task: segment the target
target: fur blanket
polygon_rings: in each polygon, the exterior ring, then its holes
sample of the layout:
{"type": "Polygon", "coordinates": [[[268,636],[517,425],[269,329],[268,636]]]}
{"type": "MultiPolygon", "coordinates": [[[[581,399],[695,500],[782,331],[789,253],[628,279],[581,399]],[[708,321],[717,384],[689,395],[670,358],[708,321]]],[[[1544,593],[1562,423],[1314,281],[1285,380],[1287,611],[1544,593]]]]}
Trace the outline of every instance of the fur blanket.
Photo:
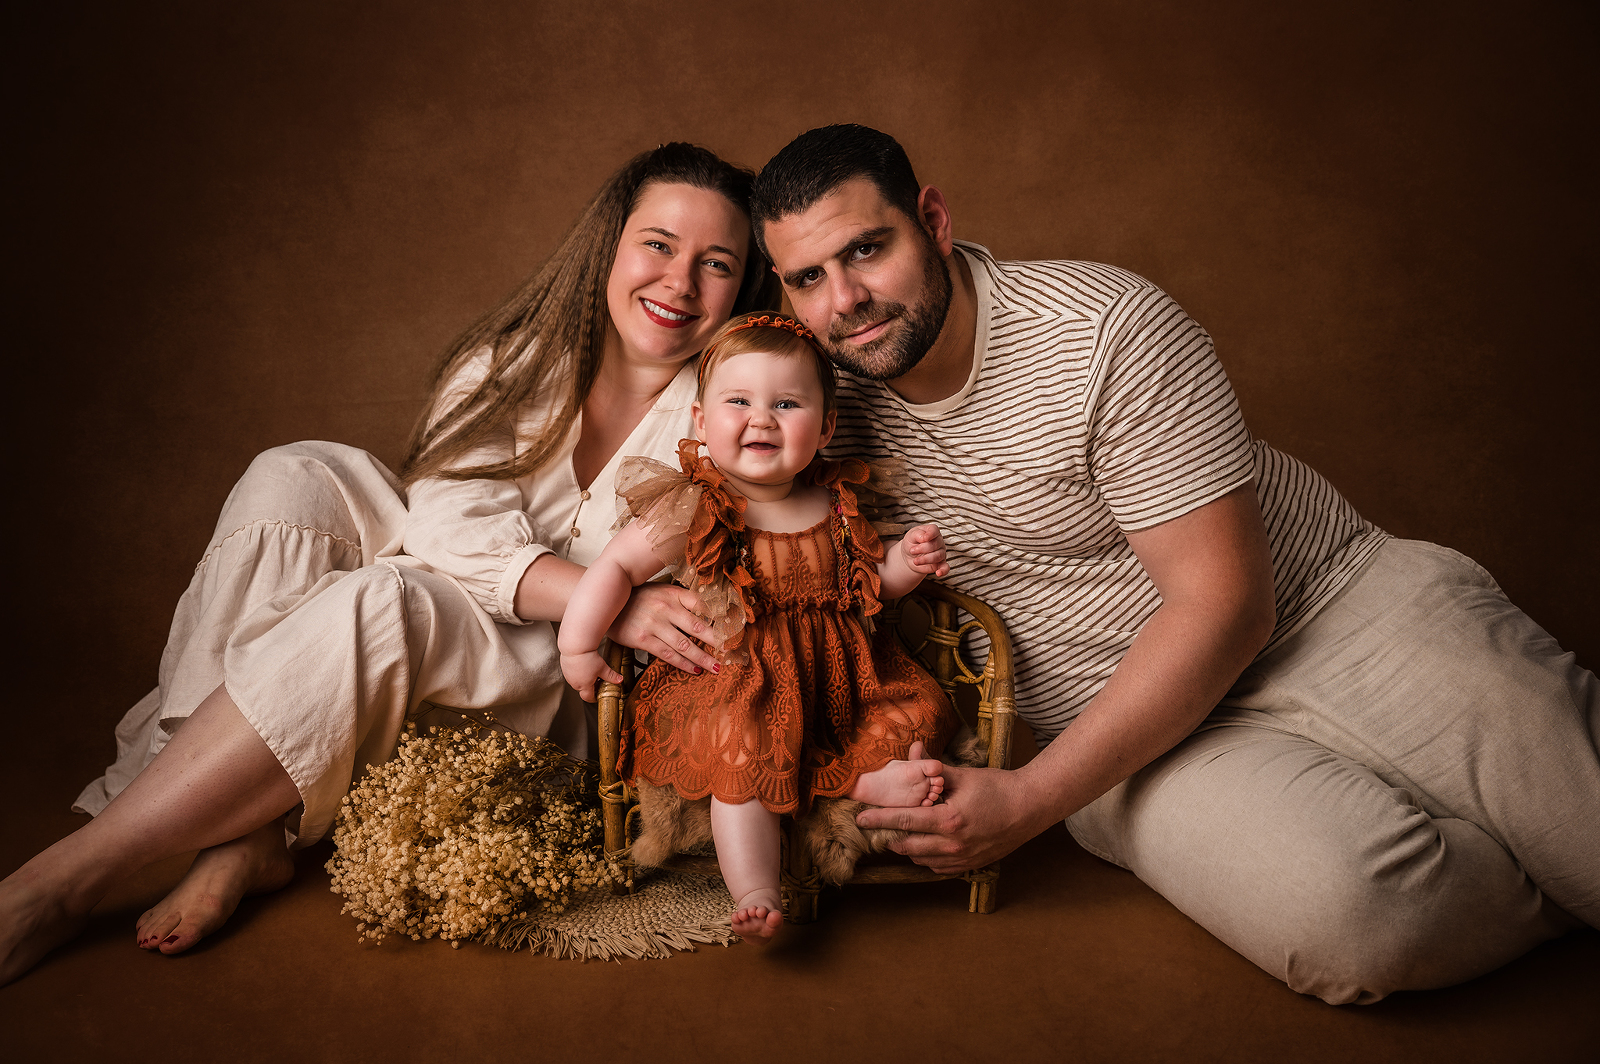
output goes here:
{"type": "MultiPolygon", "coordinates": [[[[861,830],[854,818],[867,805],[857,801],[836,798],[815,800],[810,811],[796,822],[792,840],[808,847],[824,884],[839,885],[850,879],[860,857],[867,852],[885,852],[907,833],[898,830],[884,829],[861,830]]],[[[656,786],[640,779],[637,788],[640,801],[638,837],[632,842],[631,855],[637,866],[659,866],[676,853],[702,851],[711,845],[710,798],[686,800],[670,787],[656,786]]],[[[945,763],[971,767],[987,765],[987,747],[969,727],[963,726],[944,753],[945,763]]]]}

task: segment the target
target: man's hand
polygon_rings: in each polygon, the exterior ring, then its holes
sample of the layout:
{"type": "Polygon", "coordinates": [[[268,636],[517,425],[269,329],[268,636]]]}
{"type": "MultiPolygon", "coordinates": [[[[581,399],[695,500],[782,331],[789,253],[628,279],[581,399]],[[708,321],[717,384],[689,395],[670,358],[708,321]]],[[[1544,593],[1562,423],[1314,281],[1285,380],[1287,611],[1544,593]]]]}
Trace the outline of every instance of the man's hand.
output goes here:
{"type": "Polygon", "coordinates": [[[712,634],[710,625],[695,611],[701,607],[700,599],[694,592],[673,584],[643,584],[633,589],[628,601],[607,633],[612,640],[626,647],[641,650],[687,672],[718,671],[719,661],[699,640],[708,639],[712,634]]]}
{"type": "Polygon", "coordinates": [[[1247,484],[1183,516],[1126,537],[1161,595],[1162,603],[1140,631],[1108,682],[1068,727],[1026,765],[1014,771],[946,767],[945,803],[927,808],[865,810],[856,818],[859,826],[898,828],[914,832],[897,849],[937,872],[956,873],[994,861],[1055,822],[1080,809],[1181,741],[1206,717],[1269,637],[1274,624],[1273,575],[1268,542],[1253,484],[1247,484]]]}
{"type": "Polygon", "coordinates": [[[892,848],[939,874],[955,874],[992,864],[1050,826],[1055,820],[1048,810],[1040,809],[1023,773],[986,768],[947,767],[943,771],[945,783],[942,803],[928,807],[864,809],[855,819],[859,827],[901,829],[912,833],[892,848]]]}
{"type": "Polygon", "coordinates": [[[917,526],[907,531],[900,542],[907,563],[914,572],[943,578],[951,570],[946,563],[946,546],[937,525],[931,523],[917,526]]]}
{"type": "Polygon", "coordinates": [[[609,666],[596,650],[582,653],[563,653],[560,658],[563,675],[567,683],[578,691],[584,702],[596,702],[596,681],[601,678],[614,683],[622,683],[623,677],[609,666]]]}

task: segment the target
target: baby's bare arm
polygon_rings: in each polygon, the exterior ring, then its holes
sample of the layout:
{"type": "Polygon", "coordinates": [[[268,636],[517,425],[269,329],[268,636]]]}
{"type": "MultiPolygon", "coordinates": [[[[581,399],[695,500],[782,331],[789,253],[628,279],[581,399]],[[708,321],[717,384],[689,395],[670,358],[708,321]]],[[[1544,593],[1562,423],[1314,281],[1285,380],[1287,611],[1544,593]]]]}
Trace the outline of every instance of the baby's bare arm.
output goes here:
{"type": "Polygon", "coordinates": [[[945,544],[937,526],[931,523],[911,528],[903,537],[888,548],[884,562],[880,565],[881,597],[888,599],[898,598],[917,587],[926,576],[944,577],[950,571],[946,558],[945,544]]]}
{"type": "Polygon", "coordinates": [[[558,640],[564,678],[588,701],[594,701],[595,681],[601,678],[618,683],[622,678],[603,661],[598,652],[602,639],[628,601],[635,586],[644,582],[661,567],[645,534],[634,522],[613,538],[596,561],[586,570],[573,591],[562,619],[558,640]]]}

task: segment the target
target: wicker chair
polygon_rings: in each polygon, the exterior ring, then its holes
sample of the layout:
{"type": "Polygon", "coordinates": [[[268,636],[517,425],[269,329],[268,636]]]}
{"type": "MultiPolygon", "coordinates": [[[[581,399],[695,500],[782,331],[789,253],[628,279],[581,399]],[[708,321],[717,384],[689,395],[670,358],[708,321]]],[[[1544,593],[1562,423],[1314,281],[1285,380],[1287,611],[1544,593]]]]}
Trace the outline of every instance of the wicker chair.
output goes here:
{"type": "MultiPolygon", "coordinates": [[[[998,614],[978,600],[930,581],[898,602],[887,604],[878,622],[891,625],[904,644],[942,686],[986,746],[988,767],[1009,767],[1012,726],[1015,719],[1011,645],[998,614]],[[966,636],[976,630],[984,631],[990,644],[985,661],[978,671],[970,667],[960,647],[966,636]],[[958,624],[960,613],[971,619],[958,624]]],[[[631,867],[631,844],[638,810],[635,790],[618,777],[616,768],[626,695],[633,679],[633,658],[613,645],[610,664],[625,676],[624,684],[602,683],[598,695],[601,785],[607,857],[631,867]]],[[[962,877],[970,882],[969,912],[990,913],[995,909],[998,872],[994,865],[953,876],[936,873],[895,854],[864,857],[848,883],[929,882],[962,877]]],[[[816,919],[822,883],[806,847],[798,844],[791,822],[785,817],[783,889],[786,918],[796,924],[816,919]]],[[[718,870],[714,857],[683,854],[670,861],[671,868],[714,874],[718,870]]]]}

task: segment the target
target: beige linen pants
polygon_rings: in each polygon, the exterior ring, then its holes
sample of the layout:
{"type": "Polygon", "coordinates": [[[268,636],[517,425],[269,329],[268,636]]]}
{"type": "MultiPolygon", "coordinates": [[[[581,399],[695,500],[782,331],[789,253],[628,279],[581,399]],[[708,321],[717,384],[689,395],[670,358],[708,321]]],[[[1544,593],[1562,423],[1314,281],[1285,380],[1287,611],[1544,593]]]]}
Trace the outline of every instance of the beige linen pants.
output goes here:
{"type": "Polygon", "coordinates": [[[1214,935],[1296,990],[1337,1004],[1373,1002],[1396,990],[1449,986],[1493,969],[1582,922],[1600,927],[1600,683],[1505,597],[1486,571],[1455,551],[1423,542],[1392,540],[1345,590],[1288,641],[1253,665],[1195,735],[1066,821],[1084,848],[1132,871],[1214,935]]]}
{"type": "Polygon", "coordinates": [[[230,493],[209,546],[176,610],[154,690],[132,708],[117,728],[118,760],[80,795],[73,808],[96,814],[143,769],[202,700],[221,683],[272,750],[300,790],[304,808],[291,826],[296,845],[308,845],[326,833],[352,780],[392,755],[407,717],[436,706],[476,709],[492,707],[519,730],[545,735],[555,726],[563,689],[551,624],[512,626],[494,623],[459,583],[400,553],[406,514],[399,481],[371,455],[352,447],[313,441],[268,450],[258,457],[230,493]]]}

